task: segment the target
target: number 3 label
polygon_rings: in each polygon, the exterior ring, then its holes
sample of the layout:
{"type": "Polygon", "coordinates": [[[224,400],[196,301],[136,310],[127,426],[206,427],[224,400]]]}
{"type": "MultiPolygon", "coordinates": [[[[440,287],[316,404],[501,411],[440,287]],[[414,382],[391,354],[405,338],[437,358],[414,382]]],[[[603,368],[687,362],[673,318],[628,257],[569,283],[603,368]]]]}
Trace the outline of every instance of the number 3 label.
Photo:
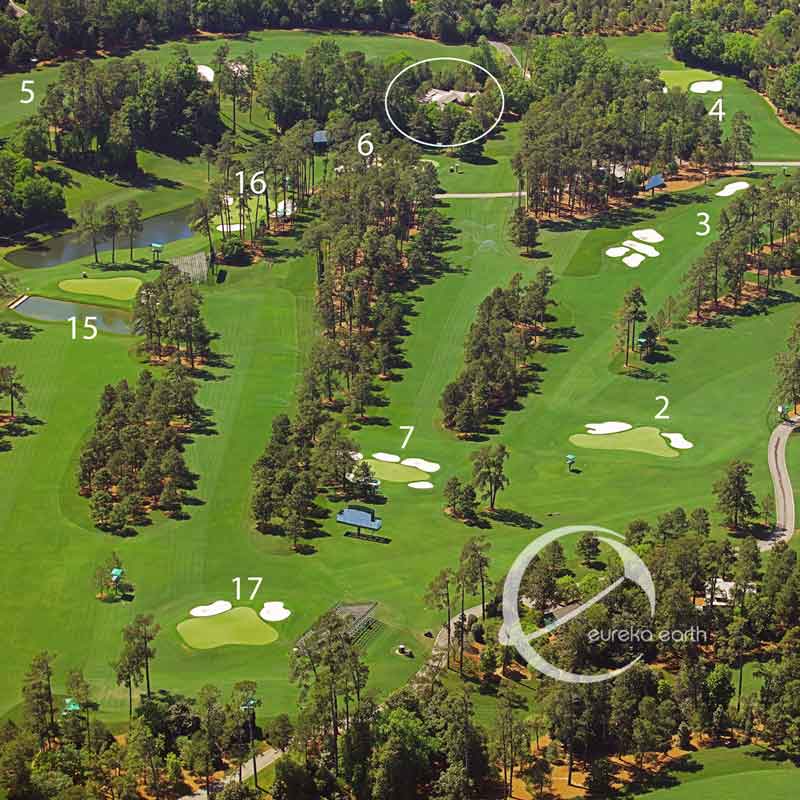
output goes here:
{"type": "Polygon", "coordinates": [[[704,230],[699,231],[695,234],[702,237],[706,236],[710,233],[711,229],[709,223],[710,217],[708,213],[704,212],[698,212],[697,216],[700,220],[699,224],[704,230]]]}

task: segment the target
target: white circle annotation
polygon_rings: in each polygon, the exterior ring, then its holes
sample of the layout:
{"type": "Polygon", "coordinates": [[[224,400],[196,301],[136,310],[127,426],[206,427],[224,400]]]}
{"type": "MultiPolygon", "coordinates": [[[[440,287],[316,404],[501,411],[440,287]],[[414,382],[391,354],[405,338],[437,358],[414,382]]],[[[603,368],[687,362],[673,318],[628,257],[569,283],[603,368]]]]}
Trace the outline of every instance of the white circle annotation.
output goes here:
{"type": "Polygon", "coordinates": [[[454,57],[434,57],[417,61],[403,68],[388,84],[384,98],[384,105],[387,118],[396,131],[409,140],[424,147],[445,148],[457,148],[476,142],[490,134],[500,122],[505,110],[505,96],[501,85],[497,78],[484,67],[470,60],[454,57]],[[490,127],[480,135],[466,141],[447,144],[428,142],[415,138],[401,128],[394,120],[389,109],[389,95],[396,81],[406,72],[420,65],[438,61],[455,61],[467,64],[484,72],[497,86],[500,93],[501,107],[497,117],[490,127]]]}

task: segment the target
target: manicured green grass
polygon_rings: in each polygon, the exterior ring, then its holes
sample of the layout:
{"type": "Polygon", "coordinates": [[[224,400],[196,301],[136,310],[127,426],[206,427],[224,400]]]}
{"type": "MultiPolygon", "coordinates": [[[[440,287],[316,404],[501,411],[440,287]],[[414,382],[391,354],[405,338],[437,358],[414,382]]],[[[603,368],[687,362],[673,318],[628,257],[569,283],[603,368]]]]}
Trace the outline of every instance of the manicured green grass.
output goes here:
{"type": "MultiPolygon", "coordinates": [[[[7,712],[18,702],[20,679],[34,652],[46,647],[56,654],[56,689],[61,689],[67,668],[83,666],[108,720],[125,718],[125,692],[115,686],[108,664],[119,648],[121,627],[137,613],[153,613],[162,627],[152,674],[157,685],[192,693],[211,679],[225,690],[242,677],[258,680],[272,713],[296,709],[296,689],[285,681],[290,644],[336,601],[375,600],[385,627],[367,649],[372,685],[380,695],[397,686],[418,669],[430,645],[423,631],[437,628],[441,617],[421,605],[425,584],[444,566],[456,566],[460,548],[473,531],[443,514],[442,488],[450,475],[468,476],[476,443],[463,442],[441,427],[438,401],[443,387],[461,369],[464,339],[480,300],[518,271],[529,277],[546,263],[556,272],[557,352],[541,355],[540,385],[498,428],[510,449],[510,488],[499,496],[499,508],[521,511],[540,523],[594,523],[622,529],[634,516],[652,517],[677,504],[712,506],[711,484],[731,457],[754,462],[754,487],[759,497],[769,486],[764,449],[770,428],[771,359],[785,338],[796,310],[792,302],[777,306],[767,315],[736,319],[729,328],[675,331],[670,361],[657,365],[659,379],[637,380],[612,370],[613,315],[628,287],[641,282],[652,311],[679,288],[681,274],[709,241],[694,235],[699,208],[715,217],[728,201],[702,190],[638,208],[611,223],[614,235],[626,239],[633,227],[654,226],[663,234],[662,257],[634,272],[601,254],[610,231],[593,223],[562,232],[544,231],[539,260],[522,258],[507,242],[503,229],[514,200],[452,201],[443,208],[462,233],[450,255],[457,269],[418,289],[403,354],[411,366],[385,387],[390,404],[373,413],[387,416],[385,426],[368,425],[353,434],[362,452],[397,452],[406,434],[399,425],[417,426],[403,454],[441,463],[433,491],[410,494],[403,484],[384,483],[385,504],[380,511],[390,546],[344,539],[330,516],[311,556],[292,555],[285,540],[253,533],[249,518],[250,468],[262,450],[273,414],[290,410],[294,385],[311,339],[314,274],[312,258],[292,256],[278,264],[229,269],[226,284],[206,288],[208,326],[221,335],[214,347],[231,361],[201,385],[198,401],[213,410],[218,435],[197,437],[186,453],[189,466],[201,475],[189,521],[168,520],[159,515],[133,539],[113,539],[91,528],[86,500],[76,495],[74,477],[81,442],[88,434],[103,384],[125,377],[133,381],[139,369],[132,352],[133,338],[100,336],[92,342],[72,342],[63,326],[41,324],[31,341],[0,341],[0,360],[17,362],[29,388],[29,411],[45,423],[0,455],[6,476],[0,484],[0,521],[6,547],[0,578],[10,588],[1,602],[8,624],[6,669],[0,684],[0,709],[7,712]],[[175,628],[193,606],[215,598],[233,600],[233,577],[263,575],[265,585],[250,605],[257,608],[266,599],[281,599],[294,611],[267,652],[228,646],[200,652],[186,648],[175,628]],[[696,443],[695,449],[670,460],[633,452],[581,451],[580,473],[568,474],[562,462],[571,436],[588,421],[622,418],[643,425],[661,409],[657,394],[670,396],[671,427],[696,443]],[[119,553],[137,590],[134,603],[104,605],[94,600],[90,576],[113,549],[119,553]],[[585,277],[568,273],[575,259],[597,261],[597,270],[585,277]],[[413,661],[393,653],[401,641],[416,651],[413,661]]],[[[493,576],[498,577],[537,531],[493,519],[487,533],[492,545],[493,576]]],[[[69,266],[18,273],[27,284],[53,288],[76,271],[69,266]]],[[[199,240],[174,243],[169,255],[196,250],[199,240]]],[[[289,254],[297,244],[282,240],[289,254]]],[[[1,319],[20,319],[3,310],[1,319]]]]}
{"type": "Polygon", "coordinates": [[[643,426],[619,433],[604,435],[598,435],[582,433],[570,436],[569,441],[578,447],[591,449],[610,450],[622,450],[645,453],[667,458],[674,458],[679,455],[678,451],[671,448],[662,436],[660,429],[650,426],[643,426]]]}
{"type": "Polygon", "coordinates": [[[609,37],[604,39],[610,52],[617,57],[633,61],[640,61],[659,69],[662,77],[668,85],[677,85],[685,89],[695,80],[723,78],[723,90],[721,94],[710,92],[700,96],[710,110],[717,98],[722,97],[724,114],[723,129],[728,133],[734,113],[741,110],[750,116],[754,132],[754,159],[768,161],[795,161],[800,157],[800,135],[784,126],[766,101],[740,79],[715,74],[704,70],[690,69],[671,57],[666,32],[648,32],[634,36],[609,37]]]}
{"type": "Polygon", "coordinates": [[[427,480],[429,477],[428,473],[413,467],[397,463],[390,463],[381,461],[374,459],[366,459],[378,479],[388,481],[406,483],[414,481],[427,480]]]}
{"type": "Polygon", "coordinates": [[[450,156],[428,150],[425,157],[438,165],[438,178],[443,191],[455,193],[498,192],[517,190],[517,180],[511,167],[511,159],[518,149],[522,132],[522,125],[518,122],[504,123],[496,135],[486,138],[483,156],[478,163],[465,162],[450,156]]]}
{"type": "Polygon", "coordinates": [[[59,288],[71,294],[93,295],[116,300],[130,300],[134,298],[138,289],[142,283],[140,279],[131,277],[114,277],[116,278],[84,279],[67,279],[59,282],[59,288]]]}
{"type": "Polygon", "coordinates": [[[177,625],[177,632],[190,648],[201,650],[212,649],[232,645],[246,645],[261,646],[271,644],[279,638],[279,633],[275,628],[261,621],[255,611],[248,607],[238,607],[226,612],[209,617],[194,617],[184,620],[177,625]]]}
{"type": "Polygon", "coordinates": [[[602,39],[610,53],[616,57],[625,60],[638,61],[661,70],[675,68],[677,63],[672,56],[666,33],[662,32],[646,32],[636,35],[625,35],[606,37],[602,39]]]}
{"type": "Polygon", "coordinates": [[[722,775],[682,785],[672,788],[659,790],[648,795],[653,800],[750,800],[754,795],[769,798],[769,800],[794,800],[797,795],[799,776],[793,772],[767,772],[762,769],[733,775],[722,775]]]}
{"type": "MultiPolygon", "coordinates": [[[[278,241],[284,253],[272,263],[229,269],[225,284],[204,287],[208,325],[221,336],[213,345],[230,364],[210,370],[197,399],[213,411],[217,435],[201,436],[185,451],[189,467],[201,475],[188,521],[169,520],[158,514],[135,538],[114,539],[92,528],[86,499],[77,496],[74,478],[82,441],[89,435],[102,386],[124,377],[134,381],[140,369],[133,338],[101,335],[91,342],[71,341],[66,326],[40,323],[30,340],[0,340],[0,363],[16,362],[29,389],[28,411],[44,424],[31,426],[31,436],[12,438],[10,452],[0,453],[0,523],[4,544],[0,583],[7,588],[0,605],[6,624],[6,663],[0,683],[0,715],[18,704],[20,680],[34,653],[45,647],[56,655],[56,689],[61,691],[67,668],[83,667],[108,721],[125,720],[127,699],[108,666],[121,647],[120,629],[138,613],[152,613],[162,627],[153,668],[154,684],[191,694],[211,680],[226,690],[243,677],[257,680],[270,714],[296,711],[296,690],[286,679],[291,643],[336,602],[374,600],[385,626],[367,648],[371,687],[383,696],[417,671],[431,646],[423,631],[438,628],[442,616],[423,607],[425,584],[445,566],[457,567],[459,550],[474,531],[442,513],[442,489],[450,475],[468,476],[477,442],[463,442],[442,428],[438,402],[443,388],[462,368],[464,339],[483,297],[518,271],[528,277],[547,264],[557,275],[554,348],[541,355],[535,390],[495,426],[510,450],[509,485],[497,505],[529,515],[490,520],[492,577],[500,577],[516,555],[537,533],[534,525],[594,523],[622,530],[633,517],[653,517],[676,505],[713,507],[711,484],[732,457],[753,461],[755,494],[762,496],[770,487],[764,450],[771,426],[772,359],[786,337],[797,308],[796,286],[786,283],[786,302],[761,315],[735,319],[729,328],[675,330],[668,359],[654,367],[650,380],[620,375],[611,356],[614,314],[629,287],[640,282],[653,312],[679,289],[682,274],[713,237],[696,237],[698,210],[709,212],[713,224],[727,201],[701,189],[639,206],[612,218],[543,232],[537,258],[523,258],[507,241],[506,224],[515,200],[455,200],[442,206],[461,233],[449,254],[455,269],[413,292],[414,311],[402,349],[410,367],[399,371],[400,380],[383,384],[390,405],[372,411],[385,422],[352,432],[362,452],[399,452],[408,424],[416,427],[403,455],[440,462],[433,491],[411,493],[403,484],[384,483],[381,513],[390,546],[345,539],[328,504],[313,556],[293,555],[286,540],[253,532],[249,516],[250,469],[261,452],[274,414],[291,411],[295,386],[313,337],[314,265],[292,237],[278,241]],[[264,586],[249,605],[257,609],[265,599],[282,599],[293,612],[268,650],[226,646],[200,652],[186,647],[176,629],[191,607],[214,598],[234,600],[233,577],[264,576],[264,586]],[[621,418],[643,426],[660,410],[659,394],[670,397],[671,426],[697,445],[679,458],[661,459],[631,451],[581,451],[579,473],[568,473],[563,464],[570,437],[587,422],[621,418]],[[634,271],[602,255],[605,247],[647,224],[663,234],[662,255],[634,271]],[[108,605],[95,601],[91,575],[112,550],[119,554],[136,589],[134,602],[108,605]],[[415,650],[414,660],[395,655],[399,642],[415,650]]],[[[47,269],[15,272],[24,290],[75,300],[57,287],[62,280],[79,276],[83,262],[47,269]]],[[[460,186],[472,191],[509,190],[496,184],[497,164],[477,165],[460,186]]],[[[168,245],[165,259],[198,250],[201,236],[168,245]]],[[[152,278],[143,263],[115,274],[152,278]]],[[[205,181],[204,167],[194,165],[188,189],[205,181]]],[[[169,189],[153,189],[154,207],[169,189]]],[[[21,319],[3,309],[0,321],[21,319]]],[[[91,268],[92,279],[109,274],[91,268]]]]}
{"type": "MultiPolygon", "coordinates": [[[[255,52],[259,60],[267,59],[273,54],[299,55],[317,41],[336,41],[343,52],[362,51],[370,58],[395,58],[404,53],[415,60],[448,54],[457,57],[468,57],[471,50],[468,46],[446,46],[434,40],[417,39],[412,37],[375,34],[307,32],[300,31],[267,30],[254,32],[240,39],[224,39],[229,44],[231,59],[242,58],[250,49],[255,52]]],[[[27,115],[36,110],[49,85],[58,79],[61,66],[37,68],[26,73],[16,73],[0,77],[0,103],[4,110],[3,120],[0,124],[0,136],[13,134],[14,126],[27,115]],[[21,81],[33,80],[34,102],[22,105],[21,81]]],[[[199,64],[210,65],[215,51],[223,41],[222,37],[204,37],[198,41],[185,43],[192,58],[199,64]]],[[[176,43],[171,42],[136,52],[136,56],[146,63],[164,62],[170,58],[176,43]]]]}

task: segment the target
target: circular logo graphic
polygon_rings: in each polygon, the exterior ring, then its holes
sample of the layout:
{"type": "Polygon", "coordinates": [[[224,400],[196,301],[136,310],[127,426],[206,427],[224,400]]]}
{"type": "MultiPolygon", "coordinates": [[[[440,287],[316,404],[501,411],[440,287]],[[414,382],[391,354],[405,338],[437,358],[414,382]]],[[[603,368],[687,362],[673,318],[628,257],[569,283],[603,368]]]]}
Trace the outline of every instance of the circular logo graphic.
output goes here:
{"type": "Polygon", "coordinates": [[[485,68],[478,64],[465,59],[453,57],[434,57],[417,61],[407,66],[394,76],[387,87],[384,98],[384,105],[387,118],[396,131],[409,140],[415,143],[426,147],[441,148],[456,148],[471,144],[482,139],[492,132],[501,121],[505,108],[505,96],[501,85],[497,78],[485,68]],[[479,136],[462,142],[444,144],[423,141],[414,137],[402,129],[396,122],[392,116],[389,107],[389,95],[394,85],[400,77],[410,70],[420,65],[439,61],[454,61],[463,63],[482,71],[496,84],[500,93],[501,103],[500,111],[491,126],[479,136]]]}
{"type": "Polygon", "coordinates": [[[532,646],[531,642],[550,633],[581,614],[613,591],[626,580],[631,580],[643,590],[649,601],[651,617],[655,614],[655,586],[648,568],[636,553],[620,541],[626,539],[623,535],[603,527],[583,525],[561,527],[540,536],[525,548],[515,560],[505,580],[503,595],[503,623],[499,636],[500,642],[505,645],[513,646],[529,665],[551,678],[564,682],[582,684],[597,683],[612,679],[627,670],[642,658],[641,654],[624,666],[617,669],[597,674],[581,674],[569,672],[555,666],[542,657],[532,646]],[[519,615],[520,588],[525,572],[535,557],[552,542],[569,535],[586,532],[606,534],[610,536],[596,536],[599,540],[609,545],[621,558],[623,565],[623,575],[593,597],[549,624],[528,635],[523,631],[519,615]]]}

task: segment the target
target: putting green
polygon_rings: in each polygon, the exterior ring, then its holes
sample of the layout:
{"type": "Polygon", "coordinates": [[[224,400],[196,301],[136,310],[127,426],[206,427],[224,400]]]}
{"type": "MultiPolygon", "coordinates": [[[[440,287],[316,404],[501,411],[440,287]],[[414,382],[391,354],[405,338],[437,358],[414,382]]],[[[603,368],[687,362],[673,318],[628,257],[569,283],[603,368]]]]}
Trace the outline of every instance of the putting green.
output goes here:
{"type": "Polygon", "coordinates": [[[661,436],[658,428],[646,426],[614,434],[597,435],[593,434],[577,434],[570,436],[569,441],[577,446],[591,449],[622,450],[641,452],[668,458],[678,457],[679,453],[668,445],[666,440],[661,436]]]}
{"type": "Polygon", "coordinates": [[[378,479],[393,482],[399,482],[406,483],[429,479],[429,474],[417,468],[397,463],[384,462],[374,459],[367,459],[367,462],[378,479]]]}
{"type": "Polygon", "coordinates": [[[61,290],[71,293],[98,296],[116,300],[129,300],[134,298],[138,289],[143,282],[137,278],[127,277],[106,278],[69,279],[61,281],[58,285],[61,290]]]}
{"type": "Polygon", "coordinates": [[[209,617],[197,617],[184,620],[177,625],[178,632],[186,644],[195,649],[210,649],[230,645],[266,645],[278,640],[278,633],[273,627],[263,622],[252,608],[238,607],[224,613],[209,617]]]}
{"type": "MultiPolygon", "coordinates": [[[[709,81],[719,79],[723,76],[721,76],[702,69],[689,68],[685,69],[660,70],[660,76],[669,87],[677,86],[687,91],[692,84],[699,81],[709,81]]],[[[721,92],[708,92],[707,94],[715,99],[723,95],[721,92]]],[[[725,82],[723,78],[723,92],[725,87],[725,82]]]]}

